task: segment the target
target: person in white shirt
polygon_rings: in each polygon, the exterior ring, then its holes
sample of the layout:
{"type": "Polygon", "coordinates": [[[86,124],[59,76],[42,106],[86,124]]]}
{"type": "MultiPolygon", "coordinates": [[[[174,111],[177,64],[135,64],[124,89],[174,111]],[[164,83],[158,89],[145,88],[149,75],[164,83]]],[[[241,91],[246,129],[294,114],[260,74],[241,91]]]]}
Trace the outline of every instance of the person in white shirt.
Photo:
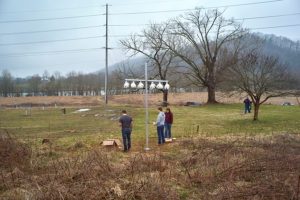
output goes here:
{"type": "Polygon", "coordinates": [[[165,115],[163,111],[162,112],[162,107],[159,107],[158,110],[159,113],[157,117],[157,121],[152,124],[155,126],[157,126],[158,142],[158,144],[165,143],[164,132],[165,115]]]}

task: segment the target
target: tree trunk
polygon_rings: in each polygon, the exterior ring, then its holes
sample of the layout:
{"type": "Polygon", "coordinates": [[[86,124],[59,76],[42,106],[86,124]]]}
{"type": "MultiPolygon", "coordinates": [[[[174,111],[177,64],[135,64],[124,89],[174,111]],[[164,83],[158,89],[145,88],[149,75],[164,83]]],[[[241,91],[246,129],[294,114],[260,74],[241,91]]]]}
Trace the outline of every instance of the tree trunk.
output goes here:
{"type": "Polygon", "coordinates": [[[300,108],[300,99],[299,101],[298,97],[296,97],[297,102],[300,108]]]}
{"type": "Polygon", "coordinates": [[[168,105],[167,101],[168,99],[168,90],[163,90],[163,101],[162,105],[163,107],[167,107],[168,105]]]}
{"type": "Polygon", "coordinates": [[[216,100],[215,95],[215,91],[216,85],[215,80],[214,63],[211,63],[207,65],[208,73],[208,82],[207,80],[208,99],[207,103],[209,104],[213,104],[218,103],[216,100]]]}
{"type": "Polygon", "coordinates": [[[207,103],[210,104],[214,104],[219,102],[216,101],[215,94],[215,87],[209,86],[207,87],[208,93],[208,99],[207,103]]]}
{"type": "Polygon", "coordinates": [[[254,121],[258,120],[258,116],[259,108],[260,104],[259,103],[255,103],[254,106],[255,110],[254,111],[254,120],[253,118],[254,121]]]}

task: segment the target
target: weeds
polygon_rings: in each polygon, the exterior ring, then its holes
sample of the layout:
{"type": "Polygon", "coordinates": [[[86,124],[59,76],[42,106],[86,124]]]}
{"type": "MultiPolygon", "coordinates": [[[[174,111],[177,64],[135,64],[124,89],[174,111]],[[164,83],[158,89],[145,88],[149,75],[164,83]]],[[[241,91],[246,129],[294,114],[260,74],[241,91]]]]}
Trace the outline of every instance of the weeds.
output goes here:
{"type": "Polygon", "coordinates": [[[299,134],[274,134],[271,138],[267,137],[198,137],[180,140],[176,143],[168,145],[177,152],[176,156],[168,152],[154,151],[145,153],[133,152],[125,155],[117,161],[113,158],[118,152],[108,152],[95,148],[83,153],[57,158],[49,157],[49,162],[42,162],[42,156],[36,157],[31,157],[31,164],[27,171],[8,169],[2,170],[0,174],[0,198],[13,199],[95,199],[209,199],[299,199],[300,171],[300,141],[299,134]]]}
{"type": "MultiPolygon", "coordinates": [[[[194,151],[191,153],[187,152],[184,159],[180,162],[180,166],[184,169],[184,173],[187,178],[182,180],[188,181],[192,185],[201,189],[206,188],[196,195],[206,199],[247,199],[251,198],[260,199],[298,199],[300,194],[296,194],[298,181],[297,179],[300,171],[300,148],[299,141],[287,142],[274,137],[274,141],[268,141],[258,142],[255,140],[245,140],[239,139],[232,142],[221,143],[204,139],[197,139],[192,142],[190,140],[181,142],[194,151]]],[[[280,135],[279,138],[285,135],[280,135]]]]}
{"type": "Polygon", "coordinates": [[[0,135],[0,162],[1,164],[0,169],[3,168],[16,168],[14,167],[23,168],[21,169],[29,167],[29,163],[31,155],[31,148],[27,145],[14,137],[12,137],[6,130],[6,135],[0,135]]]}

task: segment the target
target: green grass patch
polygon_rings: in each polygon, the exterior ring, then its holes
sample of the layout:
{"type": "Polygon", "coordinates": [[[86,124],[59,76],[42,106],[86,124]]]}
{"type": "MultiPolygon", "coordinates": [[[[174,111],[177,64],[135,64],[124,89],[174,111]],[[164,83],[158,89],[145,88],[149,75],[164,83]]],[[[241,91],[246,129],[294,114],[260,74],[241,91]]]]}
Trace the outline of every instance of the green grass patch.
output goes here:
{"type": "MultiPolygon", "coordinates": [[[[53,140],[56,147],[60,149],[66,149],[71,147],[77,141],[81,141],[86,144],[86,148],[99,145],[102,140],[110,138],[116,138],[121,139],[120,127],[117,126],[119,117],[122,109],[127,109],[129,115],[133,116],[134,122],[134,129],[132,135],[132,144],[139,148],[144,148],[145,140],[145,108],[140,108],[115,106],[111,107],[107,107],[91,108],[91,110],[86,112],[74,113],[78,109],[72,108],[67,108],[67,115],[63,115],[61,109],[51,109],[45,110],[34,108],[31,111],[31,115],[27,115],[24,109],[0,109],[0,130],[2,134],[7,130],[8,132],[26,140],[35,140],[32,144],[37,145],[41,144],[41,139],[45,138],[49,138],[53,140]]],[[[171,109],[174,114],[174,123],[172,127],[172,136],[177,138],[184,137],[189,137],[197,135],[202,135],[215,136],[227,134],[265,134],[277,132],[299,132],[300,128],[300,107],[292,106],[264,105],[260,109],[258,121],[252,121],[253,113],[244,115],[244,109],[242,104],[232,104],[230,105],[206,105],[198,107],[172,107],[171,109]]],[[[149,141],[152,146],[156,146],[157,140],[156,128],[152,124],[156,119],[157,113],[157,109],[153,107],[149,109],[149,141]]]]}

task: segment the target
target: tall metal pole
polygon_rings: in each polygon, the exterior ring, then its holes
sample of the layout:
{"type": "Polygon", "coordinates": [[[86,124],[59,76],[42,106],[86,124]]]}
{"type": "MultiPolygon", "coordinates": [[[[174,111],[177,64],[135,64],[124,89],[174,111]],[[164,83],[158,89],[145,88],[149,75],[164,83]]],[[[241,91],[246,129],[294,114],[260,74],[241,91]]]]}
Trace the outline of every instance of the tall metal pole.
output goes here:
{"type": "Polygon", "coordinates": [[[106,69],[105,74],[105,104],[109,103],[108,102],[107,95],[108,79],[108,4],[106,4],[106,40],[105,55],[105,71],[106,69]]]}
{"type": "Polygon", "coordinates": [[[148,142],[148,126],[149,122],[148,117],[148,80],[147,65],[147,61],[145,64],[145,99],[146,115],[146,146],[145,150],[150,150],[148,142]]]}

